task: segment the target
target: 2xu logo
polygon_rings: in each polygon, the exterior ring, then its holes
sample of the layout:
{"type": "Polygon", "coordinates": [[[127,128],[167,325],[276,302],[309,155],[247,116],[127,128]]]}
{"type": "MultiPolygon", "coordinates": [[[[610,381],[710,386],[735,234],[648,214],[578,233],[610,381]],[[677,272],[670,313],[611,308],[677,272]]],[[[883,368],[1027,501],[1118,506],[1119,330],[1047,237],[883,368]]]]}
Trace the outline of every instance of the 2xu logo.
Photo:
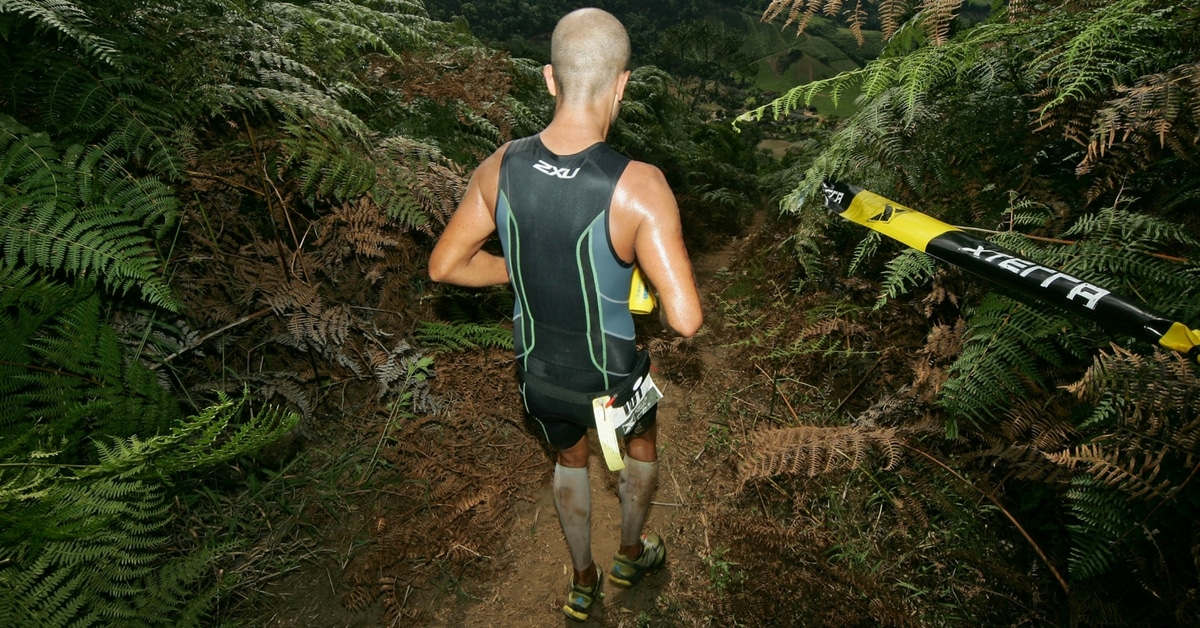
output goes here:
{"type": "Polygon", "coordinates": [[[540,159],[532,168],[547,175],[556,177],[562,179],[573,179],[578,173],[581,168],[575,168],[573,171],[568,168],[559,168],[540,159]]]}

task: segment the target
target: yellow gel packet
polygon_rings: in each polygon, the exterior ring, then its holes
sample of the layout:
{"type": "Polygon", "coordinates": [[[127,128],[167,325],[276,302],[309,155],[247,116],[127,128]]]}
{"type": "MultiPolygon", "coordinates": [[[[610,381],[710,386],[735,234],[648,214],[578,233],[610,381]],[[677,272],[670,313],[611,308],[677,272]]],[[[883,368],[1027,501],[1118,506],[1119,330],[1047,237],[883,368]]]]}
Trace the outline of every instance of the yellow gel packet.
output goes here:
{"type": "Polygon", "coordinates": [[[655,298],[643,277],[639,267],[635,265],[633,271],[631,282],[629,298],[629,308],[631,313],[638,314],[647,314],[653,311],[656,304],[655,298]]]}

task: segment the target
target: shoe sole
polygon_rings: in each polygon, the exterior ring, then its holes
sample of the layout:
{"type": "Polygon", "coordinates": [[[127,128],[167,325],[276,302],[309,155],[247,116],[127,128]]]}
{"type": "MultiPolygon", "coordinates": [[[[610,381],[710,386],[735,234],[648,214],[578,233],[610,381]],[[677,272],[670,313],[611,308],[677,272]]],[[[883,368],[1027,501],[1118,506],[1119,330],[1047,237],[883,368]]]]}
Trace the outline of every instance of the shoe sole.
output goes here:
{"type": "Polygon", "coordinates": [[[584,613],[576,611],[569,606],[564,605],[562,609],[563,613],[570,619],[580,622],[586,621],[589,617],[589,613],[584,613]]]}

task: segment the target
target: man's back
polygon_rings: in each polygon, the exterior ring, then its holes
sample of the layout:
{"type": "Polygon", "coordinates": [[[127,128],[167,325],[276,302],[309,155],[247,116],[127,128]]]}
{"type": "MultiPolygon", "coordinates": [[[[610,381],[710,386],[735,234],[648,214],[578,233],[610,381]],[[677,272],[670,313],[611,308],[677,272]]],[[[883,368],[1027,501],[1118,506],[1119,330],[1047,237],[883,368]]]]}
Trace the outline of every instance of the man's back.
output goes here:
{"type": "Polygon", "coordinates": [[[526,373],[570,389],[584,391],[606,390],[631,373],[636,357],[633,323],[627,302],[632,266],[615,255],[609,235],[610,206],[614,190],[629,161],[601,142],[572,155],[557,155],[545,147],[537,135],[513,142],[507,147],[500,167],[495,218],[515,294],[514,341],[518,363],[526,373]]]}

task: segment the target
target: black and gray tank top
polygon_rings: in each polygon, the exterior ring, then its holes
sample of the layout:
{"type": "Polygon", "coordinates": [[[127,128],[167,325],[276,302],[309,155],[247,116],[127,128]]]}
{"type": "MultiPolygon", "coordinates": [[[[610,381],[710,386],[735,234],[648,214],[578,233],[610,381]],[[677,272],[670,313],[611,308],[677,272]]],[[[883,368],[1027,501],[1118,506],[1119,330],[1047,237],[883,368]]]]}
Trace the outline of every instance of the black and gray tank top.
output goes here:
{"type": "Polygon", "coordinates": [[[523,377],[532,376],[571,390],[586,392],[606,390],[621,382],[633,370],[637,357],[633,321],[627,305],[633,265],[623,262],[613,249],[608,226],[611,200],[617,183],[630,160],[601,142],[573,155],[559,156],[547,149],[536,135],[511,142],[504,155],[500,169],[496,221],[515,297],[514,319],[514,342],[517,361],[523,377]]]}

